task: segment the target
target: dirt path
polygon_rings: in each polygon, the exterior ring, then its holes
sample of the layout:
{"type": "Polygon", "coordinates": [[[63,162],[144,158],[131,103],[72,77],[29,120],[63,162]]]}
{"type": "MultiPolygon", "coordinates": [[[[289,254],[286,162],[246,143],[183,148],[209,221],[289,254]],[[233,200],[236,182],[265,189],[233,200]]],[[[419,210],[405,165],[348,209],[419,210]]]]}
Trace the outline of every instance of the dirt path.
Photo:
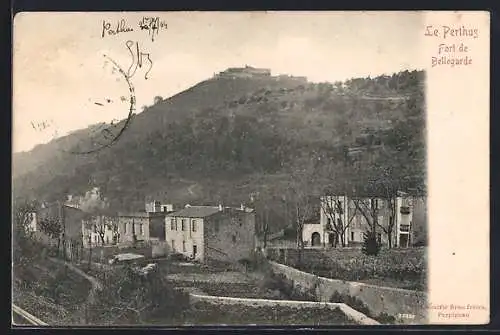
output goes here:
{"type": "MultiPolygon", "coordinates": [[[[95,297],[97,293],[103,289],[102,283],[100,281],[86,273],[72,264],[58,259],[52,258],[47,258],[52,262],[60,264],[65,265],[72,271],[88,280],[91,283],[92,287],[89,292],[89,294],[86,303],[87,306],[91,306],[95,301],[95,297]]],[[[81,312],[80,319],[85,320],[85,315],[86,305],[81,312]]]]}

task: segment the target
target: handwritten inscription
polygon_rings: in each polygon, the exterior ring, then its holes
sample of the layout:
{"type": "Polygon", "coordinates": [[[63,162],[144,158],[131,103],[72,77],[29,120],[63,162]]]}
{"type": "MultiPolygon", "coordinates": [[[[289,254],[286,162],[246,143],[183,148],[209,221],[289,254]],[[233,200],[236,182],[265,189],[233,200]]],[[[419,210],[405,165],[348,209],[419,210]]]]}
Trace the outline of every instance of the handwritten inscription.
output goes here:
{"type": "Polygon", "coordinates": [[[146,67],[145,79],[148,79],[148,75],[151,70],[153,63],[150,57],[150,54],[140,51],[139,43],[128,40],[126,43],[126,45],[132,57],[132,62],[127,72],[128,78],[132,78],[135,74],[138,68],[146,67]]]}
{"type": "Polygon", "coordinates": [[[452,27],[443,25],[439,26],[428,25],[425,28],[424,36],[426,36],[438,39],[442,42],[448,42],[446,43],[437,43],[437,55],[431,57],[431,67],[442,66],[448,66],[452,67],[461,66],[468,66],[472,64],[472,57],[468,54],[471,48],[462,41],[467,39],[477,39],[479,36],[479,29],[467,27],[463,25],[459,27],[452,27]],[[463,39],[460,41],[452,42],[451,39],[463,39]]]}
{"type": "Polygon", "coordinates": [[[52,119],[51,120],[35,121],[31,121],[30,123],[35,132],[44,133],[50,132],[52,129],[53,131],[52,136],[54,137],[58,137],[59,133],[53,120],[52,119]]]}
{"type": "Polygon", "coordinates": [[[161,21],[159,17],[145,17],[139,22],[139,26],[141,30],[147,30],[152,40],[153,42],[156,34],[157,36],[159,32],[159,31],[163,29],[167,29],[167,24],[165,21],[161,21]]]}
{"type": "Polygon", "coordinates": [[[35,122],[31,121],[31,125],[34,130],[37,131],[43,131],[50,127],[52,127],[51,126],[53,122],[52,120],[50,121],[46,120],[46,121],[35,122]]]}
{"type": "Polygon", "coordinates": [[[135,28],[131,25],[123,18],[113,23],[105,20],[102,21],[101,34],[102,38],[119,35],[125,33],[133,32],[137,29],[139,31],[146,31],[153,42],[156,36],[158,36],[159,32],[168,28],[168,26],[166,22],[158,17],[143,17],[138,23],[135,28]]]}
{"type": "Polygon", "coordinates": [[[101,37],[117,35],[121,33],[125,33],[134,31],[132,27],[127,26],[125,19],[121,19],[114,25],[113,26],[110,22],[102,21],[102,30],[101,37]]]}

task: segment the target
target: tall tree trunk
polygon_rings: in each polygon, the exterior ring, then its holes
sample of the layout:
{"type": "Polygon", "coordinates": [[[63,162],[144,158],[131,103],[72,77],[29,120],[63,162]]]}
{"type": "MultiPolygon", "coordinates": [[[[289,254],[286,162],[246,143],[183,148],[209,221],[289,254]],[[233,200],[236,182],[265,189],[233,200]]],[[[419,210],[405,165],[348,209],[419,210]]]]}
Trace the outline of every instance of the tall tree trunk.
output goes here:
{"type": "Polygon", "coordinates": [[[267,245],[268,232],[268,228],[267,223],[264,229],[263,244],[263,248],[266,249],[267,245]]]}
{"type": "Polygon", "coordinates": [[[302,233],[300,218],[300,211],[298,205],[297,205],[296,209],[297,218],[296,216],[297,230],[297,234],[298,254],[298,261],[299,265],[302,265],[303,252],[302,233]]]}
{"type": "Polygon", "coordinates": [[[393,248],[392,247],[392,230],[390,227],[388,230],[388,239],[389,249],[393,248]]]}

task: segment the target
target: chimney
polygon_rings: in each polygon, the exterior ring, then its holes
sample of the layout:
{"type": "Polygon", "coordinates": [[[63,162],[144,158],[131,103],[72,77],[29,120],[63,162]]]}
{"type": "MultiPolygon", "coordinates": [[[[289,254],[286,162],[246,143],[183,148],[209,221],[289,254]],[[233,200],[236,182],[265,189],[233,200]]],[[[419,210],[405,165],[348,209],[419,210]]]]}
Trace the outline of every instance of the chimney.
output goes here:
{"type": "Polygon", "coordinates": [[[223,207],[222,204],[219,204],[219,211],[223,211],[223,207]]]}

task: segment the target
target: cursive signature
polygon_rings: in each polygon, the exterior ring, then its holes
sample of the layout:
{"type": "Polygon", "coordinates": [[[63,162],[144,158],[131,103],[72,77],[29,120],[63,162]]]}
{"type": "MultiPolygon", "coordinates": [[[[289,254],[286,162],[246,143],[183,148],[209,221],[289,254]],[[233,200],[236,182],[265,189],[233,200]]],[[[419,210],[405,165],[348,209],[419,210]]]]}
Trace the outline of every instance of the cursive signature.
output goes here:
{"type": "Polygon", "coordinates": [[[159,17],[143,17],[141,21],[139,21],[139,26],[140,30],[147,30],[152,40],[153,42],[156,34],[157,36],[159,32],[159,31],[163,29],[167,29],[167,24],[165,21],[161,21],[159,17]]]}
{"type": "Polygon", "coordinates": [[[115,26],[112,27],[111,23],[103,20],[102,23],[102,32],[101,37],[103,38],[107,35],[116,35],[122,33],[130,32],[134,31],[133,28],[128,27],[126,23],[125,19],[121,19],[121,20],[117,22],[115,26]]]}
{"type": "Polygon", "coordinates": [[[150,53],[143,53],[139,47],[139,43],[128,40],[126,43],[126,45],[132,57],[132,63],[129,68],[126,75],[130,78],[134,76],[138,68],[142,68],[145,63],[150,63],[145,74],[145,79],[148,79],[148,75],[151,70],[153,63],[150,57],[150,53]]]}

